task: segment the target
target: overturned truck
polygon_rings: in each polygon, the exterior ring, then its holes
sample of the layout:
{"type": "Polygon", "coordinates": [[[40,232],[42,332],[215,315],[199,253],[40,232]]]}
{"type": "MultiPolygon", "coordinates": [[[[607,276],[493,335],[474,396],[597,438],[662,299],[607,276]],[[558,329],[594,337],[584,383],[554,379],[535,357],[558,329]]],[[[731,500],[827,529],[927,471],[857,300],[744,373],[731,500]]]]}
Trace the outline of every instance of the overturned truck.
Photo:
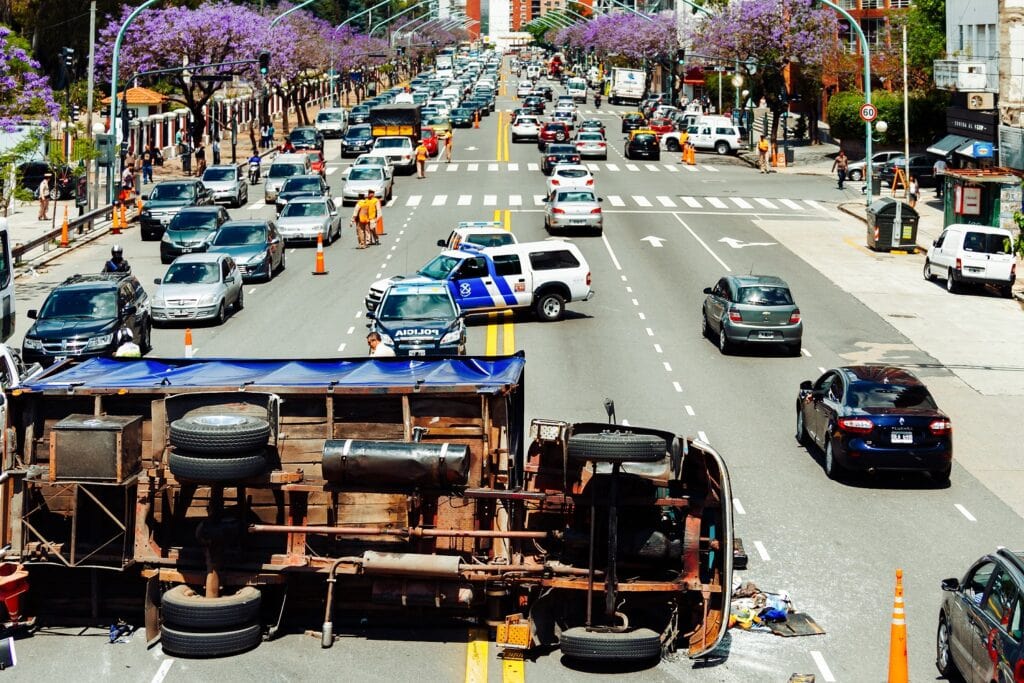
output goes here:
{"type": "Polygon", "coordinates": [[[116,616],[145,621],[147,636],[178,656],[223,656],[249,649],[293,624],[318,633],[323,648],[332,645],[335,619],[347,614],[453,617],[491,626],[499,647],[524,649],[558,643],[566,656],[587,660],[651,659],[676,648],[696,658],[716,647],[727,627],[732,563],[731,494],[726,464],[709,446],[659,429],[524,418],[525,357],[336,360],[332,361],[99,359],[57,365],[7,396],[4,441],[3,533],[9,548],[0,568],[0,595],[13,621],[39,617],[51,623],[116,616]]]}

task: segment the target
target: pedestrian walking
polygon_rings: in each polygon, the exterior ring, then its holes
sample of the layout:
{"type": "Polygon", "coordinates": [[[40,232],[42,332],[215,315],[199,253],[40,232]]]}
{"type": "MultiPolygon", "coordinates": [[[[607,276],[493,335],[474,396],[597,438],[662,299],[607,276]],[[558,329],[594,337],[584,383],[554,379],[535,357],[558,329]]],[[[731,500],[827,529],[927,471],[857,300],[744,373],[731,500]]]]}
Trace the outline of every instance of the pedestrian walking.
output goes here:
{"type": "Polygon", "coordinates": [[[218,166],[221,162],[221,150],[220,143],[219,139],[214,139],[212,143],[213,164],[218,166]]]}
{"type": "Polygon", "coordinates": [[[909,204],[911,208],[915,208],[919,197],[919,182],[917,177],[911,176],[908,190],[909,204]]]}
{"type": "Polygon", "coordinates": [[[276,129],[271,121],[268,125],[268,135],[267,146],[272,148],[275,139],[276,129]]]}
{"type": "Polygon", "coordinates": [[[369,349],[369,356],[374,357],[395,357],[395,352],[393,348],[382,341],[381,335],[374,330],[367,335],[367,341],[369,349]]]}
{"type": "Polygon", "coordinates": [[[142,184],[151,183],[153,182],[153,174],[152,169],[154,160],[152,150],[152,145],[143,151],[142,158],[142,184]]]}
{"type": "Polygon", "coordinates": [[[46,172],[38,187],[39,209],[38,220],[49,220],[47,215],[48,213],[50,198],[52,173],[46,172]]]}
{"type": "Polygon", "coordinates": [[[175,146],[179,153],[180,154],[183,141],[183,135],[180,129],[175,132],[175,136],[174,140],[175,146]]]}
{"type": "Polygon", "coordinates": [[[417,173],[417,178],[425,178],[425,164],[428,157],[428,150],[424,143],[421,141],[415,150],[417,173]]]}
{"type": "Polygon", "coordinates": [[[265,125],[261,125],[259,129],[259,147],[264,150],[268,144],[268,127],[265,125]]]}
{"type": "Polygon", "coordinates": [[[191,171],[192,149],[187,141],[182,141],[180,148],[180,153],[183,173],[187,176],[191,176],[191,171]]]}
{"type": "Polygon", "coordinates": [[[368,190],[366,195],[357,202],[353,213],[352,220],[355,224],[358,243],[358,248],[362,249],[379,243],[375,230],[377,221],[381,215],[381,205],[373,190],[368,190]]]}
{"type": "Polygon", "coordinates": [[[838,185],[838,189],[842,190],[846,179],[849,159],[841,148],[834,162],[832,170],[837,173],[838,185]]]}
{"type": "Polygon", "coordinates": [[[758,165],[761,173],[769,173],[768,156],[770,146],[765,135],[761,135],[757,146],[758,154],[758,165]]]}
{"type": "Polygon", "coordinates": [[[130,195],[134,190],[134,176],[131,165],[126,163],[121,176],[121,181],[122,189],[130,195]]]}
{"type": "Polygon", "coordinates": [[[197,178],[202,176],[207,166],[204,146],[200,144],[195,153],[195,158],[197,166],[196,174],[197,178]]]}
{"type": "Polygon", "coordinates": [[[447,131],[445,137],[444,145],[444,149],[446,164],[451,162],[453,143],[453,131],[447,131]]]}
{"type": "Polygon", "coordinates": [[[944,181],[944,177],[947,166],[945,158],[940,158],[933,164],[933,174],[936,180],[936,198],[943,198],[944,181]]]}

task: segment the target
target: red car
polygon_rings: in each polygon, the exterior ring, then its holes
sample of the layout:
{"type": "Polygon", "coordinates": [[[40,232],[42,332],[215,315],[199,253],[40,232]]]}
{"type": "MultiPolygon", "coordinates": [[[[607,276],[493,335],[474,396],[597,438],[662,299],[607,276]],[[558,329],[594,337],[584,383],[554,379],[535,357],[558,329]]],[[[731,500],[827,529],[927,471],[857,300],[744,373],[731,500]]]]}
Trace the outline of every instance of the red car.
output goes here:
{"type": "Polygon", "coordinates": [[[538,149],[543,151],[548,143],[556,142],[561,143],[566,142],[570,140],[570,130],[568,124],[561,122],[556,122],[552,121],[542,125],[538,137],[538,149]]]}
{"type": "Polygon", "coordinates": [[[659,136],[669,132],[673,132],[675,130],[675,126],[671,119],[665,118],[652,119],[648,124],[647,127],[653,130],[659,134],[659,136]]]}
{"type": "Polygon", "coordinates": [[[326,177],[326,163],[322,153],[318,151],[308,151],[307,155],[310,161],[312,172],[318,174],[322,177],[326,177]]]}
{"type": "Polygon", "coordinates": [[[433,128],[423,127],[421,134],[421,140],[427,149],[429,157],[437,157],[439,150],[439,140],[436,132],[433,128]]]}

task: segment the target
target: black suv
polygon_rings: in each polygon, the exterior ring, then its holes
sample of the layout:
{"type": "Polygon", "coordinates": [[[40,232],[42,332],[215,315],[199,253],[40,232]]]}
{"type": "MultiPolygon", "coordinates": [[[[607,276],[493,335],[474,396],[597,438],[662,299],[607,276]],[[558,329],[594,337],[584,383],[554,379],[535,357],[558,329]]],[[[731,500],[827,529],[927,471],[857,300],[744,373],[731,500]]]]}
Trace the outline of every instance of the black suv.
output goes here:
{"type": "Polygon", "coordinates": [[[323,152],[324,146],[324,138],[321,132],[314,127],[299,127],[290,131],[288,139],[297,151],[308,150],[314,150],[323,152]]]}
{"type": "Polygon", "coordinates": [[[350,118],[350,125],[343,137],[341,143],[341,157],[355,156],[370,151],[373,145],[373,139],[371,128],[368,124],[351,125],[352,121],[350,118]]]}
{"type": "MultiPolygon", "coordinates": [[[[911,155],[910,162],[909,175],[917,179],[921,187],[933,186],[935,182],[934,171],[934,158],[924,155],[911,155]]],[[[907,173],[905,158],[901,155],[886,162],[878,168],[877,172],[883,186],[891,186],[898,166],[903,170],[905,177],[907,173]]],[[[911,178],[904,178],[908,184],[911,178]]]]}
{"type": "Polygon", "coordinates": [[[387,289],[378,307],[366,316],[371,319],[371,330],[380,333],[383,342],[393,347],[397,356],[462,355],[466,353],[467,333],[463,315],[445,284],[429,283],[405,284],[397,281],[387,289]]]}
{"type": "Polygon", "coordinates": [[[562,144],[550,143],[542,155],[541,170],[544,175],[550,175],[554,166],[559,163],[571,163],[576,164],[580,163],[581,158],[579,153],[574,144],[562,144]]]}
{"type": "Polygon", "coordinates": [[[18,166],[16,175],[18,186],[38,196],[38,189],[46,173],[51,173],[50,186],[50,199],[54,200],[61,199],[71,199],[75,193],[75,181],[73,172],[70,166],[53,167],[45,161],[28,161],[18,166]]]}
{"type": "Polygon", "coordinates": [[[154,240],[159,238],[177,213],[183,208],[192,206],[213,205],[213,194],[197,179],[185,179],[183,180],[163,181],[156,184],[148,195],[143,195],[144,204],[140,218],[140,232],[142,240],[154,240]]]}
{"type": "Polygon", "coordinates": [[[207,251],[209,242],[217,228],[231,218],[223,206],[211,205],[184,208],[177,213],[167,227],[160,244],[160,258],[162,264],[169,264],[179,255],[190,253],[207,251]]]}
{"type": "Polygon", "coordinates": [[[288,201],[297,197],[310,196],[326,196],[330,192],[327,182],[318,174],[311,175],[297,175],[288,178],[282,186],[275,201],[276,211],[279,216],[288,201]]]}
{"type": "Polygon", "coordinates": [[[660,149],[658,137],[655,133],[640,132],[632,133],[626,144],[624,155],[626,159],[635,159],[640,158],[654,160],[660,160],[660,149]]]}
{"type": "Polygon", "coordinates": [[[128,273],[74,275],[52,290],[39,310],[29,310],[27,316],[36,320],[23,339],[22,358],[27,364],[38,362],[44,366],[71,357],[110,356],[117,350],[120,333],[126,329],[131,331],[134,340],[145,354],[151,350],[151,321],[148,296],[137,279],[128,273]]]}

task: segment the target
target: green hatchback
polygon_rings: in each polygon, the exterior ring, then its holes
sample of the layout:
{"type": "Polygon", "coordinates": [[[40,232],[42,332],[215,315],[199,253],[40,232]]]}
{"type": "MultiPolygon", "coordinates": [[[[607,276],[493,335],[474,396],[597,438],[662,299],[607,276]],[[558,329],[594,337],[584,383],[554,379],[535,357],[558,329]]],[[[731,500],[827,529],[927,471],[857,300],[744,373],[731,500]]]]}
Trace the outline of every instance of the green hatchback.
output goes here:
{"type": "Polygon", "coordinates": [[[793,298],[786,282],[776,276],[754,275],[723,276],[714,287],[705,288],[703,292],[707,295],[702,308],[702,331],[705,336],[717,342],[721,352],[727,355],[735,346],[767,344],[781,346],[794,356],[800,355],[802,342],[802,323],[800,311],[793,298]]]}

